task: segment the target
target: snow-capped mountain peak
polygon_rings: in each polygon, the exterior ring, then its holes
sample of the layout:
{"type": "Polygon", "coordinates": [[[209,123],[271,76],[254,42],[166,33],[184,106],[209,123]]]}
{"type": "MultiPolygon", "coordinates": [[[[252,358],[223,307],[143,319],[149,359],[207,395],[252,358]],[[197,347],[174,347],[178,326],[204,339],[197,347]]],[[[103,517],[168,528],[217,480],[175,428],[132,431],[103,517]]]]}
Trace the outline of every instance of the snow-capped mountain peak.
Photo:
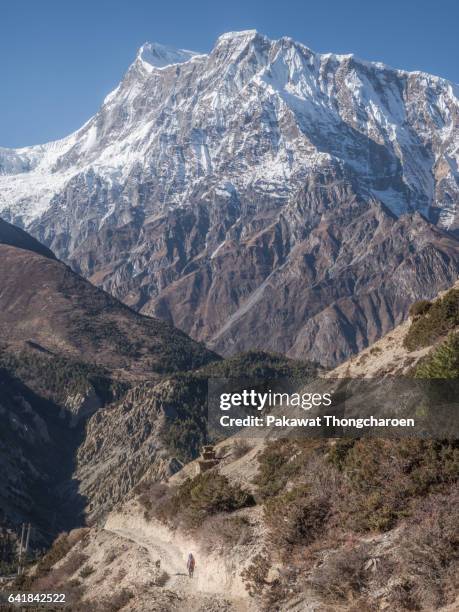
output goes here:
{"type": "Polygon", "coordinates": [[[24,226],[77,270],[138,310],[164,318],[225,354],[257,347],[334,364],[387,331],[405,313],[410,303],[453,282],[458,269],[459,193],[459,101],[457,91],[448,81],[422,73],[411,73],[358,59],[351,55],[319,54],[287,37],[274,41],[252,30],[223,34],[207,55],[150,43],[144,44],[116,88],[106,97],[97,113],[73,134],[57,142],[16,150],[0,149],[0,216],[24,226]]]}
{"type": "Polygon", "coordinates": [[[200,54],[191,50],[178,49],[165,45],[153,42],[145,42],[140,48],[137,54],[136,60],[142,63],[146,68],[150,70],[153,68],[162,68],[174,64],[179,64],[188,61],[193,57],[200,54]]]}
{"type": "Polygon", "coordinates": [[[133,174],[152,175],[165,208],[185,203],[195,188],[206,181],[232,185],[238,195],[255,185],[271,195],[294,193],[297,183],[315,168],[333,164],[352,172],[368,198],[378,198],[397,215],[415,208],[426,215],[436,214],[442,226],[454,226],[457,210],[459,150],[457,125],[459,110],[457,91],[450,82],[421,73],[410,73],[357,59],[352,55],[318,54],[287,36],[273,41],[254,30],[221,34],[210,54],[203,54],[149,42],[143,45],[119,85],[105,99],[98,113],[76,132],[59,142],[16,150],[0,149],[0,212],[27,225],[41,216],[75,176],[92,171],[109,187],[120,191],[133,174]]]}

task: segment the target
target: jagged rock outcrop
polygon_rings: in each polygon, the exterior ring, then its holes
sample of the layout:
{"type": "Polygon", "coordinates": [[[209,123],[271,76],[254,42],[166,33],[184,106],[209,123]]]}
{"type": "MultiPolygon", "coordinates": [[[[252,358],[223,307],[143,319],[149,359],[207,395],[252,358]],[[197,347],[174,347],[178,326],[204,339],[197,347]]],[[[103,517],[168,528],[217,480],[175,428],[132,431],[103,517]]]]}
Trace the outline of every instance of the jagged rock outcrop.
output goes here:
{"type": "Polygon", "coordinates": [[[174,392],[173,382],[165,381],[156,385],[145,384],[130,390],[120,402],[111,405],[94,415],[87,424],[84,440],[77,453],[75,477],[80,483],[80,492],[89,502],[86,511],[87,520],[93,522],[102,517],[127,495],[140,480],[147,475],[154,481],[161,481],[176,472],[183,465],[173,455],[164,438],[167,417],[171,410],[171,403],[167,396],[174,392]]]}

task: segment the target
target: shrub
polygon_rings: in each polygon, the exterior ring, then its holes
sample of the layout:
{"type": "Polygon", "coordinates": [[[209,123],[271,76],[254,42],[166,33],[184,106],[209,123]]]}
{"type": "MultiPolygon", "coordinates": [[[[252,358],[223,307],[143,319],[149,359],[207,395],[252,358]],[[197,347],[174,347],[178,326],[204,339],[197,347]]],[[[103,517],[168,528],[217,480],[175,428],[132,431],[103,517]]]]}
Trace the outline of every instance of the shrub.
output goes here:
{"type": "Polygon", "coordinates": [[[237,485],[231,485],[226,477],[213,471],[209,471],[198,475],[193,478],[189,478],[177,487],[170,490],[159,499],[157,504],[152,509],[156,516],[165,522],[181,524],[186,528],[194,528],[201,524],[206,517],[221,513],[229,513],[247,506],[254,505],[255,501],[250,493],[242,489],[237,485]]]}
{"type": "Polygon", "coordinates": [[[83,587],[78,580],[71,580],[61,584],[59,590],[66,593],[66,603],[69,608],[73,612],[85,612],[88,608],[87,603],[81,603],[85,592],[84,587],[83,587]]]}
{"type": "Polygon", "coordinates": [[[88,558],[88,556],[83,553],[79,552],[71,552],[66,559],[62,566],[62,567],[67,575],[71,575],[75,573],[77,569],[79,569],[88,558]]]}
{"type": "Polygon", "coordinates": [[[117,553],[113,550],[108,550],[104,557],[104,565],[108,566],[109,565],[117,558],[117,553]]]}
{"type": "Polygon", "coordinates": [[[134,597],[134,593],[128,589],[124,588],[119,591],[115,592],[115,593],[111,598],[108,604],[108,610],[111,612],[117,612],[122,609],[129,604],[129,603],[134,597]]]}
{"type": "Polygon", "coordinates": [[[197,516],[202,515],[210,515],[222,512],[231,512],[250,505],[253,505],[254,501],[250,493],[246,492],[237,486],[231,485],[226,477],[218,474],[207,472],[198,476],[182,485],[182,495],[188,496],[190,506],[195,511],[197,516]]]}
{"type": "Polygon", "coordinates": [[[410,523],[403,532],[399,544],[396,571],[397,580],[390,591],[389,602],[397,609],[403,607],[413,609],[436,609],[454,600],[459,586],[459,488],[456,484],[447,495],[441,494],[431,496],[420,503],[410,523]]]}
{"type": "Polygon", "coordinates": [[[387,530],[394,526],[399,518],[409,515],[409,501],[428,494],[436,489],[452,484],[457,480],[459,472],[459,444],[438,441],[415,439],[392,440],[374,439],[363,439],[356,442],[346,455],[342,463],[343,484],[341,495],[337,498],[336,509],[343,524],[358,531],[373,530],[387,530]]]}
{"type": "Polygon", "coordinates": [[[355,444],[356,440],[352,439],[336,439],[328,454],[328,461],[337,468],[342,471],[348,454],[355,444]]]}
{"type": "Polygon", "coordinates": [[[309,579],[310,585],[324,597],[333,602],[342,602],[354,599],[362,594],[366,587],[370,573],[366,569],[366,563],[370,558],[369,545],[363,544],[353,548],[343,548],[335,552],[330,553],[325,559],[323,564],[313,570],[309,579]]]}
{"type": "Polygon", "coordinates": [[[277,494],[284,489],[289,480],[295,479],[305,473],[307,464],[316,453],[323,453],[327,443],[322,440],[309,439],[299,440],[281,439],[269,442],[257,457],[259,465],[258,472],[253,482],[257,485],[259,494],[262,499],[266,499],[277,494]]]}
{"type": "Polygon", "coordinates": [[[248,544],[252,539],[252,528],[251,524],[247,518],[243,516],[229,516],[225,514],[221,514],[209,517],[206,521],[203,544],[208,551],[214,550],[219,547],[230,547],[248,544]]]}
{"type": "Polygon", "coordinates": [[[297,487],[287,492],[267,500],[264,507],[264,519],[269,531],[268,537],[275,548],[281,551],[295,545],[309,545],[322,531],[323,527],[329,516],[331,507],[329,498],[325,490],[322,496],[311,496],[307,487],[297,487]]]}
{"type": "Polygon", "coordinates": [[[81,585],[78,580],[69,580],[69,577],[75,573],[87,559],[87,555],[80,552],[70,551],[61,565],[51,568],[45,572],[38,567],[33,579],[33,589],[37,591],[46,592],[56,592],[66,587],[66,592],[73,594],[74,599],[82,593],[81,585]]]}
{"type": "Polygon", "coordinates": [[[246,440],[242,439],[237,439],[234,443],[231,448],[232,457],[235,459],[238,459],[247,454],[251,450],[251,446],[246,440]]]}
{"type": "Polygon", "coordinates": [[[159,505],[164,505],[167,497],[168,501],[171,497],[171,489],[163,483],[153,482],[146,480],[142,480],[134,489],[134,493],[136,493],[138,497],[137,498],[139,502],[145,509],[144,518],[149,521],[154,510],[159,505]]]}
{"type": "Polygon", "coordinates": [[[437,300],[423,313],[418,315],[412,323],[408,332],[404,339],[404,344],[407,349],[411,351],[430,345],[459,325],[459,289],[452,289],[446,293],[444,297],[437,300]]]}
{"type": "Polygon", "coordinates": [[[409,315],[414,318],[425,314],[429,311],[432,305],[432,302],[425,300],[421,300],[412,304],[409,310],[409,315]]]}
{"type": "Polygon", "coordinates": [[[71,546],[67,534],[60,534],[49,550],[41,560],[37,563],[36,575],[42,575],[50,571],[52,567],[70,552],[71,546]]]}
{"type": "Polygon", "coordinates": [[[271,564],[266,554],[258,553],[252,560],[250,565],[241,572],[241,576],[247,590],[252,597],[261,595],[267,583],[266,581],[271,564]]]}
{"type": "Polygon", "coordinates": [[[83,567],[79,574],[81,578],[85,579],[86,578],[93,574],[95,570],[92,565],[85,565],[87,566],[83,567]]]}
{"type": "Polygon", "coordinates": [[[417,366],[414,373],[415,378],[428,379],[455,379],[459,378],[459,333],[452,332],[442,344],[431,352],[432,353],[422,360],[417,366]]]}

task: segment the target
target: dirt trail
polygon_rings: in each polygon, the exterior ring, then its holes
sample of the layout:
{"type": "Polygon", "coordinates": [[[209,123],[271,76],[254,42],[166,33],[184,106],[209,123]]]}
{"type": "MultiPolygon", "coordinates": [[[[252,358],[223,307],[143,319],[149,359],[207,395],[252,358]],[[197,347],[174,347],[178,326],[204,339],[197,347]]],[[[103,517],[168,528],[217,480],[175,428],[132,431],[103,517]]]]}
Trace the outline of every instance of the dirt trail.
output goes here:
{"type": "Polygon", "coordinates": [[[109,522],[104,529],[120,537],[128,540],[146,549],[150,555],[151,563],[161,562],[161,570],[167,572],[168,578],[164,584],[164,588],[177,594],[183,603],[183,607],[174,607],[174,610],[186,610],[190,612],[248,612],[253,609],[246,597],[240,597],[229,590],[227,582],[221,574],[221,568],[216,567],[212,573],[212,561],[200,554],[196,548],[190,549],[188,542],[184,541],[182,546],[173,541],[166,530],[149,525],[150,529],[146,532],[137,525],[127,526],[124,521],[117,521],[113,523],[109,522]],[[189,552],[193,552],[196,557],[196,568],[194,577],[190,579],[187,574],[186,561],[189,552]],[[219,583],[219,575],[222,579],[219,583]]]}
{"type": "Polygon", "coordinates": [[[172,590],[189,591],[196,591],[195,583],[188,577],[186,569],[186,563],[183,558],[183,554],[176,546],[169,542],[165,542],[157,539],[153,540],[144,536],[138,536],[136,530],[124,529],[104,529],[146,548],[149,552],[153,563],[160,559],[161,565],[161,569],[165,571],[170,577],[167,583],[167,587],[172,590]]]}

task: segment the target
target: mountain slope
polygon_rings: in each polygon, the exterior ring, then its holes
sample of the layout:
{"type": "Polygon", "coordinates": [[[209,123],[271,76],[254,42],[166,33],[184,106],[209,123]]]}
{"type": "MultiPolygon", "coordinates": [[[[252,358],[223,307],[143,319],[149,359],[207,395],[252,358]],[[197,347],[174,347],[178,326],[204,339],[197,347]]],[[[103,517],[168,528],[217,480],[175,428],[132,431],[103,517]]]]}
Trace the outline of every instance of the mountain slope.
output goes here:
{"type": "Polygon", "coordinates": [[[80,277],[63,264],[55,259],[51,252],[24,233],[0,220],[0,333],[3,343],[18,349],[27,346],[46,352],[97,364],[114,370],[121,369],[133,376],[198,367],[215,358],[210,352],[167,323],[140,315],[80,277]]]}
{"type": "MultiPolygon", "coordinates": [[[[391,610],[402,612],[413,610],[453,612],[458,607],[458,576],[457,533],[459,491],[457,483],[459,452],[457,441],[433,440],[412,437],[403,439],[381,438],[310,439],[255,436],[225,439],[215,446],[218,463],[211,471],[199,473],[197,460],[189,463],[160,486],[148,475],[110,511],[105,522],[83,532],[70,533],[65,559],[52,569],[50,578],[66,589],[79,577],[85,564],[95,570],[77,582],[82,589],[74,594],[77,603],[108,605],[124,596],[129,602],[126,609],[209,610],[347,611],[366,610],[391,610]],[[191,550],[197,561],[194,580],[184,582],[179,578],[191,550]],[[247,491],[255,497],[256,505],[241,503],[247,491]],[[167,572],[161,578],[157,574],[159,567],[167,572]],[[127,569],[118,578],[121,565],[127,569]]],[[[420,366],[419,360],[436,353],[451,333],[459,332],[459,292],[457,284],[428,305],[424,302],[412,310],[412,317],[368,350],[329,373],[330,378],[345,377],[412,375],[420,366]],[[413,331],[428,320],[432,338],[422,337],[422,350],[406,348],[413,331]]],[[[41,571],[32,576],[34,591],[44,587],[49,577],[41,571]]],[[[459,366],[456,342],[455,368],[459,366]]],[[[220,369],[233,360],[216,365],[220,369]]]]}
{"type": "MultiPolygon", "coordinates": [[[[134,384],[147,383],[153,388],[165,373],[196,368],[219,358],[167,323],[140,315],[77,275],[34,239],[6,222],[0,221],[0,469],[2,476],[0,483],[0,526],[13,527],[23,521],[31,521],[34,529],[32,547],[40,546],[60,531],[83,523],[89,498],[86,494],[92,483],[99,454],[87,453],[85,465],[88,470],[83,475],[75,473],[78,448],[87,440],[86,426],[89,418],[124,398],[134,384]]],[[[139,473],[158,462],[157,471],[174,469],[173,453],[152,433],[139,473]]],[[[163,425],[162,410],[160,406],[148,414],[149,429],[157,433],[163,425]]],[[[117,427],[113,421],[105,423],[104,437],[110,440],[110,431],[117,427]]],[[[120,429],[117,439],[130,433],[120,429]]],[[[126,412],[130,409],[128,398],[123,405],[126,412]]],[[[126,454],[125,438],[120,444],[126,454]]],[[[144,399],[148,407],[148,393],[144,399]]]]}
{"type": "Polygon", "coordinates": [[[369,344],[403,319],[411,302],[434,295],[458,278],[458,92],[456,85],[433,75],[397,70],[348,55],[318,54],[287,37],[272,41],[252,30],[221,35],[210,53],[201,55],[152,44],[144,45],[117,88],[107,96],[97,114],[79,130],[61,141],[17,150],[0,149],[0,208],[8,219],[24,226],[79,272],[137,310],[166,319],[225,354],[260,347],[336,364],[369,344]],[[419,279],[430,278],[429,288],[419,279]],[[331,338],[337,347],[330,353],[331,338]]]}
{"type": "Polygon", "coordinates": [[[77,482],[72,478],[73,456],[81,439],[81,432],[68,428],[68,423],[62,418],[61,407],[49,399],[40,396],[0,366],[0,469],[2,476],[0,480],[0,527],[18,526],[21,522],[31,521],[34,527],[32,542],[36,544],[48,541],[61,530],[74,527],[82,520],[85,501],[77,491],[77,482]],[[59,487],[63,482],[67,482],[67,493],[72,505],[71,511],[64,511],[59,487]]]}
{"type": "MultiPolygon", "coordinates": [[[[405,321],[370,347],[326,374],[329,378],[341,378],[345,377],[358,378],[366,377],[371,378],[406,375],[435,348],[438,343],[445,340],[445,332],[440,333],[435,342],[428,341],[415,348],[406,347],[405,341],[412,328],[413,320],[411,316],[405,321]]],[[[459,292],[459,281],[451,289],[459,292]]],[[[451,290],[440,294],[440,296],[451,295],[451,290]]],[[[414,320],[418,320],[420,316],[414,316],[414,320]]],[[[459,311],[459,306],[456,306],[456,311],[459,311]]]]}
{"type": "Polygon", "coordinates": [[[26,232],[15,226],[5,222],[4,220],[0,219],[0,244],[7,245],[33,252],[48,258],[55,259],[54,254],[42,244],[36,240],[26,232]]]}

